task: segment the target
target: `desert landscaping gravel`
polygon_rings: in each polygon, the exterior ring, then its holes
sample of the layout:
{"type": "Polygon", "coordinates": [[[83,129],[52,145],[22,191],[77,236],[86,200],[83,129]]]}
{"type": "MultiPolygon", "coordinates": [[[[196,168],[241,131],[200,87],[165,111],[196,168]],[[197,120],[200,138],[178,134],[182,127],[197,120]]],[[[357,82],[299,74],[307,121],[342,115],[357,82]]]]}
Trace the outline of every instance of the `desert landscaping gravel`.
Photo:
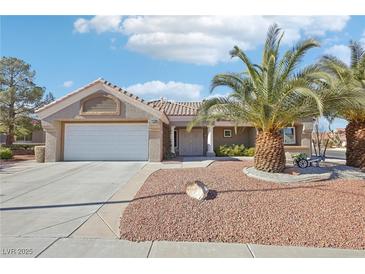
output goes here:
{"type": "Polygon", "coordinates": [[[157,240],[180,241],[231,242],[299,246],[349,248],[354,249],[365,249],[365,180],[346,180],[340,179],[313,183],[293,184],[277,184],[250,178],[243,174],[242,169],[246,166],[252,166],[252,162],[246,161],[226,161],[214,163],[206,168],[172,169],[159,170],[150,176],[125,210],[121,220],[121,238],[136,241],[146,241],[157,240]],[[205,183],[211,191],[208,200],[201,202],[188,197],[184,192],[186,183],[193,180],[199,180],[205,183]]]}

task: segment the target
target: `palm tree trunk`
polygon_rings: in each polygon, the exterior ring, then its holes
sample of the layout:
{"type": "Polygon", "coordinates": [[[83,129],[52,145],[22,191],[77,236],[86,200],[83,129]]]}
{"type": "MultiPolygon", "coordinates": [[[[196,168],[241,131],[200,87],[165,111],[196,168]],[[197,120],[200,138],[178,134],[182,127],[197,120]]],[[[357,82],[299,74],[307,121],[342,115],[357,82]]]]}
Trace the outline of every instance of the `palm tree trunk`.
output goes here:
{"type": "Polygon", "coordinates": [[[256,169],[268,172],[278,173],[283,171],[285,167],[285,153],[284,148],[283,139],[282,135],[278,132],[259,132],[256,137],[256,145],[255,152],[254,165],[256,169]]]}
{"type": "Polygon", "coordinates": [[[346,128],[346,141],[347,145],[346,156],[346,164],[349,166],[364,168],[365,166],[365,121],[350,121],[346,128]]]}

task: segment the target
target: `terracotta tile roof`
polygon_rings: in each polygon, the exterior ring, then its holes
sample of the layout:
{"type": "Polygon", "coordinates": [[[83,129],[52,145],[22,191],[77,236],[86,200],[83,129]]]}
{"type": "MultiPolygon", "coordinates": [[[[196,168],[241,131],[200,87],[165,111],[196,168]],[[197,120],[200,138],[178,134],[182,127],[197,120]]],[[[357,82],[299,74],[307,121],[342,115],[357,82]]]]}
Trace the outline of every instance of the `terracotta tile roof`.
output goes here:
{"type": "Polygon", "coordinates": [[[177,102],[160,99],[161,100],[157,100],[148,102],[149,105],[159,108],[160,110],[165,112],[166,115],[173,116],[191,116],[196,115],[198,110],[202,103],[203,102],[177,102]]]}
{"type": "Polygon", "coordinates": [[[40,108],[35,111],[39,112],[52,106],[80,92],[85,89],[94,85],[98,83],[101,83],[106,85],[112,88],[117,91],[122,93],[132,98],[149,106],[161,112],[163,112],[160,108],[150,104],[148,102],[141,98],[115,85],[101,78],[99,78],[94,81],[70,93],[69,93],[62,97],[40,108]]]}

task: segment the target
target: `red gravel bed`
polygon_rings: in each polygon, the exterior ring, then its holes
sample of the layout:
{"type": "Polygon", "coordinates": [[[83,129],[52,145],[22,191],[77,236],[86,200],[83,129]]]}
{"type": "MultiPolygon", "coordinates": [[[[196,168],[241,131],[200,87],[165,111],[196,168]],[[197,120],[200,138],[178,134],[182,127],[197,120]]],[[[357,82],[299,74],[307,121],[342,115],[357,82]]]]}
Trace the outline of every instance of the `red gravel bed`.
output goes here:
{"type": "Polygon", "coordinates": [[[156,240],[256,243],[260,244],[365,249],[365,180],[338,180],[312,183],[294,184],[278,184],[265,182],[250,178],[243,174],[242,170],[243,166],[251,166],[253,162],[245,161],[230,161],[228,162],[216,162],[207,168],[173,169],[160,170],[152,174],[147,180],[126,209],[121,219],[121,238],[135,241],[145,241],[156,240]],[[186,181],[201,180],[213,191],[210,199],[203,202],[199,202],[188,197],[184,192],[186,181]]]}

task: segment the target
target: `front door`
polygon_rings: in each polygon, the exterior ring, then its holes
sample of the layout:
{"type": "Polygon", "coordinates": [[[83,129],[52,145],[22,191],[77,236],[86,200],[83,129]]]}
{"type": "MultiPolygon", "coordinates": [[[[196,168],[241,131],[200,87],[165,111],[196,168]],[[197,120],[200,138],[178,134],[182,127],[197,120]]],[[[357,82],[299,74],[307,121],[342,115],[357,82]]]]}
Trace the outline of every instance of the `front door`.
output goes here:
{"type": "Polygon", "coordinates": [[[179,154],[182,156],[199,156],[203,155],[203,129],[192,129],[191,132],[188,132],[184,129],[180,129],[179,132],[179,154]]]}

